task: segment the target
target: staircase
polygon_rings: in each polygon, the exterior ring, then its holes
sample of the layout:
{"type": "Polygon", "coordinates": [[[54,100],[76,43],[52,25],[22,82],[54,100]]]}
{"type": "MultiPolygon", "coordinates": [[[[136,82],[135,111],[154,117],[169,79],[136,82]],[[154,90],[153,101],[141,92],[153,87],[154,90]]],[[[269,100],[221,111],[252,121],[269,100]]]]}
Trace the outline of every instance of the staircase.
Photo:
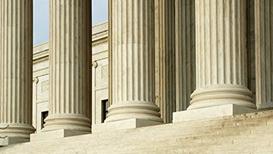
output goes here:
{"type": "Polygon", "coordinates": [[[242,154],[273,154],[273,111],[262,111],[264,112],[252,113],[231,117],[227,117],[198,121],[194,121],[162,125],[126,130],[112,131],[65,138],[40,142],[33,142],[21,144],[0,148],[0,154],[11,154],[15,153],[22,154],[57,154],[61,153],[68,154],[85,154],[89,153],[93,154],[108,154],[112,153],[125,154],[167,154],[171,153],[180,154],[211,154],[215,153],[223,154],[227,153],[242,154]]]}

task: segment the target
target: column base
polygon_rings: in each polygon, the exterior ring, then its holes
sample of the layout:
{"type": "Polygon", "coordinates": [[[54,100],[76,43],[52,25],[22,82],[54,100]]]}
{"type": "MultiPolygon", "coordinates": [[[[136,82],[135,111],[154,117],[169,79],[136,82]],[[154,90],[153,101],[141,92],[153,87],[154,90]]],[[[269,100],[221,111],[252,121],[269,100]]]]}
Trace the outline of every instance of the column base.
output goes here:
{"type": "Polygon", "coordinates": [[[45,122],[46,120],[45,128],[41,131],[45,132],[59,130],[66,130],[77,131],[85,133],[88,132],[90,133],[91,124],[90,119],[84,116],[85,115],[75,114],[53,114],[55,115],[50,115],[46,118],[45,122]]]}
{"type": "Polygon", "coordinates": [[[30,141],[32,142],[50,140],[61,138],[86,134],[90,134],[91,133],[90,126],[91,128],[90,120],[86,117],[84,115],[76,114],[56,114],[52,115],[49,115],[47,119],[44,121],[46,121],[45,128],[39,133],[35,134],[31,134],[30,141]]]}
{"type": "Polygon", "coordinates": [[[246,113],[254,112],[257,110],[250,108],[246,107],[232,104],[226,104],[224,105],[214,106],[203,108],[194,109],[180,112],[175,112],[173,115],[173,123],[179,122],[192,121],[197,120],[210,119],[228,116],[232,116],[246,113]]]}
{"type": "Polygon", "coordinates": [[[103,132],[119,130],[130,129],[138,128],[143,127],[151,126],[161,124],[161,122],[151,121],[152,120],[137,119],[133,118],[131,119],[123,120],[111,122],[109,122],[101,124],[93,125],[92,128],[92,133],[96,133],[103,132]]]}
{"type": "Polygon", "coordinates": [[[265,110],[272,109],[273,107],[273,102],[268,102],[270,103],[262,104],[257,104],[257,109],[260,110],[265,110]]]}
{"type": "Polygon", "coordinates": [[[122,104],[114,104],[110,106],[109,111],[109,112],[105,121],[107,123],[111,122],[120,121],[128,119],[144,119],[149,121],[162,122],[164,121],[160,118],[160,112],[159,114],[160,109],[154,104],[150,102],[138,102],[134,101],[136,102],[129,102],[122,104]]]}
{"type": "Polygon", "coordinates": [[[91,132],[85,132],[74,130],[70,130],[60,129],[60,130],[44,131],[41,132],[36,134],[31,134],[30,138],[30,142],[37,142],[41,141],[52,140],[62,138],[74,136],[88,134],[91,132]]]}
{"type": "Polygon", "coordinates": [[[0,146],[7,146],[11,144],[13,144],[25,142],[29,142],[30,134],[34,132],[35,130],[31,125],[25,124],[16,123],[8,124],[2,124],[4,123],[0,124],[0,146]]]}
{"type": "Polygon", "coordinates": [[[188,110],[193,110],[201,108],[206,108],[210,107],[223,105],[228,104],[232,104],[245,107],[248,108],[256,109],[256,105],[253,103],[252,92],[245,87],[237,85],[229,85],[226,84],[222,85],[215,85],[208,87],[204,88],[196,89],[191,96],[192,97],[191,104],[188,108],[188,110]]]}

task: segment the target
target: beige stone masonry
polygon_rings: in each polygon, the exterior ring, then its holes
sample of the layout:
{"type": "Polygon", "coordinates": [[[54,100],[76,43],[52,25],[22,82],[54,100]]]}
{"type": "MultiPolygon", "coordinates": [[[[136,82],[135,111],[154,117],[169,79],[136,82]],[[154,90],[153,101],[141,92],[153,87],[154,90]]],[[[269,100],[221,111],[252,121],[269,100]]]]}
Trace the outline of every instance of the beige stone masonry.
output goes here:
{"type": "Polygon", "coordinates": [[[257,105],[258,109],[271,108],[273,107],[273,1],[271,0],[255,0],[255,36],[256,42],[255,47],[256,45],[256,78],[257,96],[256,94],[257,101],[257,105]]]}
{"type": "Polygon", "coordinates": [[[122,120],[106,123],[94,125],[92,127],[92,133],[102,133],[111,131],[114,132],[122,130],[133,129],[141,127],[145,127],[154,125],[158,125],[162,123],[160,122],[158,122],[149,120],[141,119],[132,118],[130,119],[122,120]]]}
{"type": "Polygon", "coordinates": [[[172,113],[176,111],[175,93],[176,89],[175,82],[175,8],[174,10],[175,4],[175,0],[156,0],[155,3],[155,74],[156,82],[155,87],[156,103],[160,108],[161,117],[165,123],[171,122],[172,118],[172,113]]]}
{"type": "Polygon", "coordinates": [[[30,142],[40,142],[51,141],[62,138],[67,137],[75,136],[80,135],[86,134],[81,131],[69,129],[55,129],[57,130],[53,130],[31,135],[30,142]]]}
{"type": "Polygon", "coordinates": [[[183,121],[183,119],[188,119],[197,120],[201,118],[210,118],[220,116],[224,116],[237,114],[254,111],[256,107],[252,98],[252,92],[248,89],[247,64],[246,35],[246,0],[231,0],[227,1],[223,0],[196,0],[195,4],[196,24],[196,89],[191,96],[192,97],[191,104],[188,108],[188,110],[181,113],[174,113],[174,122],[183,121]],[[193,111],[197,109],[199,112],[193,111]],[[227,109],[220,109],[224,107],[227,109]],[[191,117],[188,115],[192,113],[191,117]]]}
{"type": "Polygon", "coordinates": [[[246,114],[229,117],[219,118],[211,120],[202,120],[160,125],[133,129],[122,130],[113,132],[111,131],[106,131],[102,133],[96,133],[79,136],[76,136],[51,140],[40,142],[33,142],[22,144],[13,145],[8,147],[0,148],[0,154],[47,154],[51,153],[62,154],[76,154],[109,154],[190,154],[221,154],[225,153],[232,154],[273,154],[273,129],[273,111],[267,111],[265,112],[246,114]]]}
{"type": "Polygon", "coordinates": [[[175,46],[176,50],[175,54],[176,70],[176,85],[175,83],[176,91],[176,111],[182,111],[187,109],[190,104],[190,97],[192,93],[195,89],[195,73],[196,75],[195,62],[195,52],[196,54],[195,47],[195,0],[175,0],[175,31],[176,29],[175,38],[175,46]]]}
{"type": "Polygon", "coordinates": [[[196,10],[196,83],[196,89],[192,96],[191,106],[187,109],[193,109],[228,104],[232,104],[251,108],[255,108],[252,98],[252,94],[249,89],[247,89],[248,84],[247,79],[247,61],[246,38],[246,0],[230,0],[228,1],[222,0],[201,0],[196,0],[195,8],[196,10]]]}
{"type": "Polygon", "coordinates": [[[32,32],[32,0],[1,0],[0,3],[0,146],[21,142],[29,141],[29,135],[35,130],[32,126],[32,43],[33,39],[32,32]]]}
{"type": "Polygon", "coordinates": [[[240,114],[244,113],[248,113],[255,112],[255,110],[241,106],[232,104],[225,104],[223,105],[213,106],[205,108],[201,108],[195,109],[188,111],[177,112],[173,113],[173,123],[191,121],[195,121],[202,120],[213,119],[221,117],[226,117],[240,114]]]}
{"type": "MultiPolygon", "coordinates": [[[[91,31],[90,27],[91,23],[91,0],[68,0],[62,1],[50,0],[50,20],[49,61],[50,78],[49,111],[49,116],[46,120],[45,127],[42,132],[51,135],[53,130],[56,134],[56,137],[63,134],[63,137],[66,137],[65,133],[60,132],[59,130],[78,132],[79,133],[68,133],[71,134],[89,133],[91,125],[90,119],[91,117],[91,98],[90,100],[91,92],[90,76],[91,68],[91,52],[90,54],[91,31]]],[[[33,135],[33,139],[37,137],[37,135],[33,135]]],[[[42,140],[44,135],[40,134],[42,140]]]]}
{"type": "Polygon", "coordinates": [[[112,22],[111,23],[112,32],[111,36],[112,44],[112,56],[111,60],[112,74],[112,86],[111,84],[112,92],[112,105],[109,109],[109,113],[106,122],[108,123],[121,120],[132,119],[147,120],[157,122],[161,122],[159,109],[155,104],[155,50],[154,43],[155,45],[154,26],[154,0],[134,0],[132,1],[116,0],[111,3],[112,7],[111,18],[112,22]]]}

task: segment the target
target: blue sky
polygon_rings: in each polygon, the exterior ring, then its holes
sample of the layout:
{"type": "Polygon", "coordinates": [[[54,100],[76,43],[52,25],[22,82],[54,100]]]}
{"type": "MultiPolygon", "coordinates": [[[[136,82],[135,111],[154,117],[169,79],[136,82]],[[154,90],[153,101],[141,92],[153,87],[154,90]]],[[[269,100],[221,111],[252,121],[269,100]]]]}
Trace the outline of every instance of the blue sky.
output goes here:
{"type": "MultiPolygon", "coordinates": [[[[34,0],[34,41],[34,45],[35,45],[46,42],[48,41],[49,27],[48,28],[49,14],[49,0],[34,0]]],[[[107,5],[107,0],[93,0],[92,3],[92,10],[93,18],[92,16],[93,25],[96,24],[106,21],[107,19],[108,14],[107,11],[108,6],[107,5]]]]}

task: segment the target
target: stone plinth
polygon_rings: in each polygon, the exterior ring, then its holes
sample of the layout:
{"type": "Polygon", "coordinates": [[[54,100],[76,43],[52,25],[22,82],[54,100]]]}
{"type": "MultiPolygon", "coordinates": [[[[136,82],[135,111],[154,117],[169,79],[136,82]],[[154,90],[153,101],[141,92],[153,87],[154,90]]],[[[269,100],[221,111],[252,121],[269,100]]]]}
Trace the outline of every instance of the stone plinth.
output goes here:
{"type": "Polygon", "coordinates": [[[230,104],[223,104],[225,105],[211,106],[213,107],[200,108],[192,110],[185,111],[179,112],[175,112],[173,115],[173,123],[189,121],[201,120],[218,118],[230,116],[234,116],[239,114],[246,113],[255,112],[255,110],[250,108],[243,107],[238,105],[230,104]]]}
{"type": "Polygon", "coordinates": [[[94,125],[92,127],[92,133],[100,133],[108,131],[114,131],[126,129],[131,129],[143,127],[155,125],[161,124],[161,122],[151,121],[152,120],[136,119],[126,119],[128,120],[123,120],[107,123],[100,124],[94,125]]]}
{"type": "Polygon", "coordinates": [[[31,134],[31,136],[30,141],[33,142],[38,142],[51,141],[62,138],[66,137],[70,137],[79,135],[83,135],[86,134],[81,131],[76,130],[76,131],[71,130],[67,129],[57,129],[59,130],[55,130],[44,132],[37,134],[31,134]]]}

